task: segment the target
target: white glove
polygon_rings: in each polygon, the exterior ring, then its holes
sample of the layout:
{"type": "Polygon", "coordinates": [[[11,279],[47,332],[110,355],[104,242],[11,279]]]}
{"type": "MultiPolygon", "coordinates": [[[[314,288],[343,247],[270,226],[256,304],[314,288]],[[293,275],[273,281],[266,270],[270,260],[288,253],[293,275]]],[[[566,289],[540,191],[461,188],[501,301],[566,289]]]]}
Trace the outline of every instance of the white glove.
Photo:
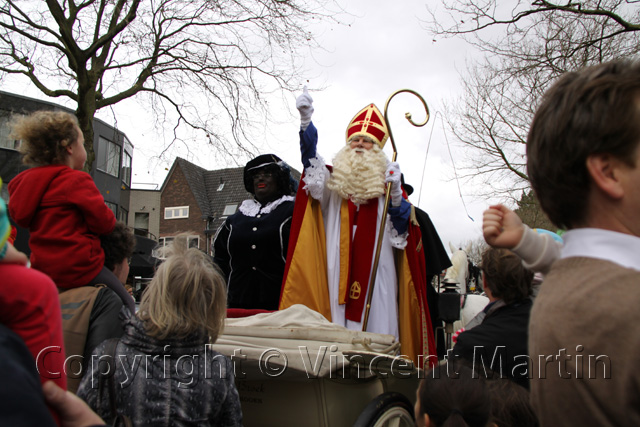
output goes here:
{"type": "Polygon", "coordinates": [[[311,118],[314,111],[313,102],[313,98],[309,95],[306,84],[303,89],[303,93],[296,100],[296,107],[300,113],[301,119],[301,128],[304,132],[308,126],[311,121],[311,118]]]}
{"type": "Polygon", "coordinates": [[[390,194],[391,196],[392,206],[397,207],[401,205],[402,199],[401,173],[398,162],[390,162],[388,166],[385,174],[386,176],[385,181],[391,185],[391,189],[390,194]]]}

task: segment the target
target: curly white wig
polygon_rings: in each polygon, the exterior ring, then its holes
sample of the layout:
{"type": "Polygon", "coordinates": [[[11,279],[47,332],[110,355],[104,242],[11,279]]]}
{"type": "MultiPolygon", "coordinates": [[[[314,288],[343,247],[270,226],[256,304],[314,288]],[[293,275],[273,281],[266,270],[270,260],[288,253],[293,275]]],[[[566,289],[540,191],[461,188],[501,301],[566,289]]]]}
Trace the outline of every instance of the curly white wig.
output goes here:
{"type": "Polygon", "coordinates": [[[379,197],[385,193],[385,174],[388,163],[387,157],[375,143],[370,150],[362,149],[353,149],[348,145],[344,146],[333,159],[333,172],[327,186],[332,190],[337,192],[344,198],[348,198],[357,205],[364,203],[368,200],[379,197]]]}

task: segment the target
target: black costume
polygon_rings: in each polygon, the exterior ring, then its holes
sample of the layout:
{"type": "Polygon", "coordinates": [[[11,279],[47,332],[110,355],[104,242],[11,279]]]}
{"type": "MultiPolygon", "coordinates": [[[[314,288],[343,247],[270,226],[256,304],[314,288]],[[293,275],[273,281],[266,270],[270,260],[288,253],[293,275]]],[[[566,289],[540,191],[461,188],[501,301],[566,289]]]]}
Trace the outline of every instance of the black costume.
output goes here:
{"type": "Polygon", "coordinates": [[[460,334],[453,349],[453,355],[475,363],[477,368],[483,361],[489,375],[491,370],[499,373],[502,368],[502,376],[512,379],[517,383],[528,388],[528,373],[530,368],[528,364],[528,351],[527,347],[529,320],[532,304],[531,298],[526,300],[505,305],[503,301],[499,300],[489,305],[485,309],[486,315],[481,324],[460,334]],[[474,347],[478,347],[475,351],[474,358],[474,347]],[[502,358],[502,365],[499,363],[502,358]]]}
{"type": "Polygon", "coordinates": [[[423,210],[415,206],[415,213],[422,235],[423,252],[425,257],[425,261],[427,281],[427,301],[432,325],[436,339],[436,347],[438,351],[438,358],[443,359],[446,352],[444,335],[442,331],[437,330],[437,326],[442,326],[442,322],[439,319],[439,295],[435,288],[431,284],[435,276],[440,274],[444,270],[452,266],[452,264],[437,232],[428,214],[423,210]]]}
{"type": "Polygon", "coordinates": [[[294,201],[293,196],[284,196],[262,207],[256,200],[245,200],[237,213],[229,217],[217,232],[214,241],[214,261],[222,270],[227,280],[228,298],[228,307],[235,308],[277,310],[286,258],[294,201]]]}

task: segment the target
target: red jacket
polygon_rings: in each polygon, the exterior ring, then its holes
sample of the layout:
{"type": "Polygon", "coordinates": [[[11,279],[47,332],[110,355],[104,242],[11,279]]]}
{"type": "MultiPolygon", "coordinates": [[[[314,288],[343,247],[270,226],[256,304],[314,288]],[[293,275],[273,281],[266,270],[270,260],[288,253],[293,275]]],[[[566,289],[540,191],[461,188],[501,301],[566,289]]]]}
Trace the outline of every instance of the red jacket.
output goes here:
{"type": "Polygon", "coordinates": [[[0,323],[7,326],[22,338],[32,354],[39,372],[42,384],[51,378],[61,387],[66,389],[67,385],[66,377],[64,373],[65,357],[63,337],[61,308],[58,295],[58,291],[51,279],[42,273],[18,264],[0,263],[0,275],[3,285],[0,289],[0,323]]]}
{"type": "Polygon", "coordinates": [[[59,288],[70,288],[87,285],[100,272],[104,265],[104,253],[101,247],[99,235],[109,234],[113,230],[116,220],[114,214],[106,205],[103,198],[89,174],[85,172],[74,170],[64,165],[48,165],[29,169],[21,173],[11,180],[8,186],[10,196],[9,205],[10,216],[19,226],[30,229],[31,266],[50,276],[59,288]]]}

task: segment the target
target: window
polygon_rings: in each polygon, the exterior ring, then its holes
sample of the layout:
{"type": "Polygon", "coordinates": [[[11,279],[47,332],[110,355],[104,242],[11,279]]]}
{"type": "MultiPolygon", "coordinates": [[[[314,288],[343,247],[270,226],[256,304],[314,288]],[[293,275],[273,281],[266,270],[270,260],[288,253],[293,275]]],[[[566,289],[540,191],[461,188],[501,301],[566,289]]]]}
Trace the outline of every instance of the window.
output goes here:
{"type": "Polygon", "coordinates": [[[120,221],[124,222],[126,225],[128,222],[128,211],[122,208],[120,208],[117,219],[120,221]]]}
{"type": "Polygon", "coordinates": [[[159,239],[159,243],[161,247],[163,247],[167,246],[173,242],[174,238],[175,237],[162,237],[159,239]]]}
{"type": "MultiPolygon", "coordinates": [[[[159,238],[159,243],[157,247],[153,251],[152,256],[163,259],[165,258],[162,249],[169,245],[174,241],[174,237],[173,236],[169,237],[163,237],[159,238]]],[[[199,249],[200,236],[196,235],[189,235],[188,238],[188,242],[189,248],[195,248],[199,249]]]]}
{"type": "Polygon", "coordinates": [[[228,216],[233,214],[236,212],[237,204],[230,204],[226,205],[223,213],[222,216],[228,216]]]}
{"type": "Polygon", "coordinates": [[[223,182],[221,182],[218,187],[217,190],[218,192],[222,191],[225,185],[225,183],[223,182]]]}
{"type": "Polygon", "coordinates": [[[21,141],[19,140],[11,140],[3,138],[3,139],[0,143],[0,147],[5,148],[16,150],[18,150],[20,146],[21,141]]]}
{"type": "Polygon", "coordinates": [[[131,186],[131,170],[132,158],[130,154],[125,151],[123,157],[121,175],[123,183],[129,187],[131,186]]]}
{"type": "Polygon", "coordinates": [[[188,218],[189,216],[189,206],[183,206],[179,207],[169,207],[165,208],[165,213],[164,215],[165,219],[173,219],[188,218]]]}
{"type": "Polygon", "coordinates": [[[147,231],[149,230],[149,213],[147,212],[135,212],[134,217],[134,228],[137,229],[147,231]]]}
{"type": "Polygon", "coordinates": [[[105,204],[111,209],[114,214],[115,217],[118,218],[118,208],[117,204],[111,202],[105,201],[105,204]]]}
{"type": "Polygon", "coordinates": [[[158,240],[158,246],[152,250],[152,256],[153,256],[160,259],[165,259],[163,248],[164,248],[172,243],[174,239],[174,237],[160,237],[158,240]]]}
{"type": "Polygon", "coordinates": [[[200,240],[199,236],[189,236],[188,238],[188,242],[189,248],[195,248],[199,249],[199,240],[200,240]]]}
{"type": "Polygon", "coordinates": [[[7,115],[2,115],[4,116],[0,116],[0,147],[5,148],[17,150],[20,145],[20,140],[17,140],[10,138],[11,128],[10,119],[11,121],[11,116],[7,115]]]}
{"type": "Polygon", "coordinates": [[[105,172],[113,176],[118,177],[119,173],[121,147],[114,143],[104,138],[100,137],[99,142],[98,152],[96,153],[97,165],[98,170],[105,172]]]}

